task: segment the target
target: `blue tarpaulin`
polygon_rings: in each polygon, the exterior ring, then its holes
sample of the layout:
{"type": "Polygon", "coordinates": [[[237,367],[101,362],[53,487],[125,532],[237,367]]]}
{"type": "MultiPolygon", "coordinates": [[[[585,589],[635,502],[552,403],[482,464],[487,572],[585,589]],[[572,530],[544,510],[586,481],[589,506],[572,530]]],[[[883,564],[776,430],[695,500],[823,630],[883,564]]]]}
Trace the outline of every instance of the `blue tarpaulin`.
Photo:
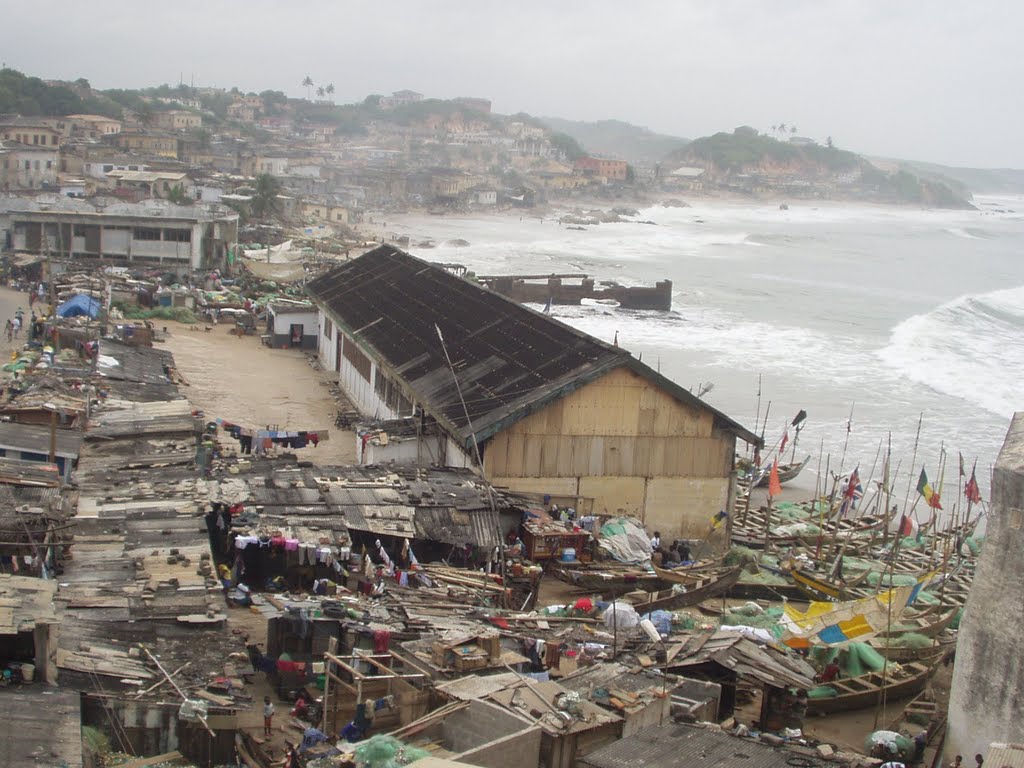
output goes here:
{"type": "Polygon", "coordinates": [[[101,307],[100,303],[97,299],[84,295],[77,295],[62,304],[57,309],[57,315],[64,318],[68,317],[87,316],[91,318],[97,318],[101,307]]]}

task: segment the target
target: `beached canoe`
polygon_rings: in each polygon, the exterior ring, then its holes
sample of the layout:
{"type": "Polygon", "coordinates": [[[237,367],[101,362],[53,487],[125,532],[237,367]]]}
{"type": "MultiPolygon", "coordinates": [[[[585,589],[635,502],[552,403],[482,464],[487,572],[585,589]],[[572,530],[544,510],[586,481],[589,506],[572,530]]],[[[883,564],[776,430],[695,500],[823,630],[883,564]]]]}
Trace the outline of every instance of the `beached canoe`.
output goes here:
{"type": "MultiPolygon", "coordinates": [[[[757,477],[758,481],[756,487],[767,487],[770,479],[769,472],[755,467],[747,459],[740,459],[736,465],[738,469],[744,472],[747,478],[757,477]]],[[[778,473],[780,484],[783,484],[796,478],[812,458],[808,455],[801,463],[779,464],[778,473]]]]}
{"type": "Polygon", "coordinates": [[[936,637],[948,628],[953,621],[959,609],[953,609],[939,615],[931,614],[919,617],[911,617],[903,616],[899,622],[900,627],[889,632],[880,633],[880,636],[893,636],[909,632],[913,632],[928,637],[936,637]]]}
{"type": "Polygon", "coordinates": [[[808,715],[825,714],[863,709],[876,706],[884,688],[886,700],[891,701],[919,694],[925,687],[930,677],[937,670],[938,663],[927,664],[915,662],[902,665],[892,664],[887,668],[885,676],[880,672],[872,672],[860,676],[836,680],[818,687],[812,694],[808,706],[808,715]],[[814,696],[813,693],[827,687],[837,692],[834,696],[814,696]]]}
{"type": "Polygon", "coordinates": [[[796,569],[790,573],[796,585],[811,600],[836,602],[853,600],[873,594],[873,590],[864,588],[860,586],[866,579],[870,571],[864,571],[846,582],[837,582],[801,569],[796,569]]]}
{"type": "Polygon", "coordinates": [[[647,598],[631,601],[638,614],[644,614],[656,610],[674,610],[699,604],[705,600],[723,595],[736,583],[742,570],[739,565],[730,569],[715,571],[703,571],[692,572],[687,576],[681,572],[676,572],[655,567],[656,571],[663,580],[672,582],[676,588],[649,593],[647,598]],[[677,587],[681,587],[686,591],[680,591],[677,587]]]}
{"type": "Polygon", "coordinates": [[[902,664],[913,662],[924,663],[930,665],[943,660],[951,654],[955,653],[957,641],[956,637],[943,639],[931,645],[923,646],[887,645],[883,639],[875,637],[868,641],[868,645],[890,661],[902,664]]]}

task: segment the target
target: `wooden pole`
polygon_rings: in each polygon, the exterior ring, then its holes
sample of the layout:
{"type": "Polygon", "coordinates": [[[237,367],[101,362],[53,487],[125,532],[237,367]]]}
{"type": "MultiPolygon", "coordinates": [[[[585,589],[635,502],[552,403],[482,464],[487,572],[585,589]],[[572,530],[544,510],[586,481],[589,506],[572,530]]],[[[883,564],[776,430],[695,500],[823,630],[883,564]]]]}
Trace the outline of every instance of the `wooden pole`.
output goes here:
{"type": "MultiPolygon", "coordinates": [[[[186,695],[160,663],[158,659],[143,645],[142,649],[180,696],[185,701],[189,700],[186,695]]],[[[208,724],[205,718],[197,714],[197,717],[211,737],[216,737],[215,733],[208,724]]]]}

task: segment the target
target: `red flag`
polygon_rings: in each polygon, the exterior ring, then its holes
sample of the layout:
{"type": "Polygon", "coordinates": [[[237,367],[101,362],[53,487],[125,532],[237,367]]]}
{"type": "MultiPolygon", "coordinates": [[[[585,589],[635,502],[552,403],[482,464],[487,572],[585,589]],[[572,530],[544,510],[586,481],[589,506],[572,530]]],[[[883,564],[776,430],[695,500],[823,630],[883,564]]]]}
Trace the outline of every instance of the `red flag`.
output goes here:
{"type": "Polygon", "coordinates": [[[779,453],[780,455],[784,453],[786,446],[788,442],[788,429],[784,431],[784,435],[779,449],[779,453]]]}
{"type": "Polygon", "coordinates": [[[975,471],[972,467],[972,473],[969,481],[965,486],[964,491],[965,497],[972,503],[979,503],[982,499],[976,479],[975,471]]]}
{"type": "Polygon", "coordinates": [[[912,521],[907,515],[903,514],[900,519],[899,532],[901,536],[910,536],[913,531],[912,521]]]}
{"type": "Polygon", "coordinates": [[[774,497],[780,495],[782,491],[781,483],[779,479],[778,470],[778,459],[776,458],[773,463],[769,478],[768,493],[769,497],[774,497]]]}

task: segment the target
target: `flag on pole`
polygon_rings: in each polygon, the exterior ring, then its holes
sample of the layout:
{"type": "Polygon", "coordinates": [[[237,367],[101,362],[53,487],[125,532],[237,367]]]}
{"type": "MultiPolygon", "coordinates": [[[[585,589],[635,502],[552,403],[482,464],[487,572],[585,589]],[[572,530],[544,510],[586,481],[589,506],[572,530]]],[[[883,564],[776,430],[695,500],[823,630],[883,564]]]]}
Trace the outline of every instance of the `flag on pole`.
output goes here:
{"type": "Polygon", "coordinates": [[[787,445],[789,439],[788,434],[788,429],[784,431],[784,435],[779,449],[779,455],[783,454],[787,445]]]}
{"type": "Polygon", "coordinates": [[[962,452],[959,455],[959,473],[960,477],[966,477],[964,458],[962,452]]]}
{"type": "Polygon", "coordinates": [[[774,497],[780,495],[782,491],[781,484],[778,473],[778,459],[776,458],[773,462],[770,474],[768,489],[768,493],[769,497],[774,497]]]}
{"type": "Polygon", "coordinates": [[[939,494],[934,490],[930,484],[924,468],[922,468],[919,478],[917,489],[918,493],[924,498],[928,506],[934,509],[942,509],[939,494]]]}
{"type": "Polygon", "coordinates": [[[904,537],[912,535],[913,531],[913,524],[912,519],[905,514],[902,514],[900,519],[899,530],[899,534],[904,537]]]}
{"type": "Polygon", "coordinates": [[[727,512],[723,510],[721,510],[712,517],[711,524],[713,529],[717,529],[729,516],[727,512]]]}
{"type": "Polygon", "coordinates": [[[979,503],[982,499],[977,481],[976,480],[976,465],[972,467],[972,471],[970,479],[965,486],[964,491],[965,497],[972,503],[979,503]]]}

